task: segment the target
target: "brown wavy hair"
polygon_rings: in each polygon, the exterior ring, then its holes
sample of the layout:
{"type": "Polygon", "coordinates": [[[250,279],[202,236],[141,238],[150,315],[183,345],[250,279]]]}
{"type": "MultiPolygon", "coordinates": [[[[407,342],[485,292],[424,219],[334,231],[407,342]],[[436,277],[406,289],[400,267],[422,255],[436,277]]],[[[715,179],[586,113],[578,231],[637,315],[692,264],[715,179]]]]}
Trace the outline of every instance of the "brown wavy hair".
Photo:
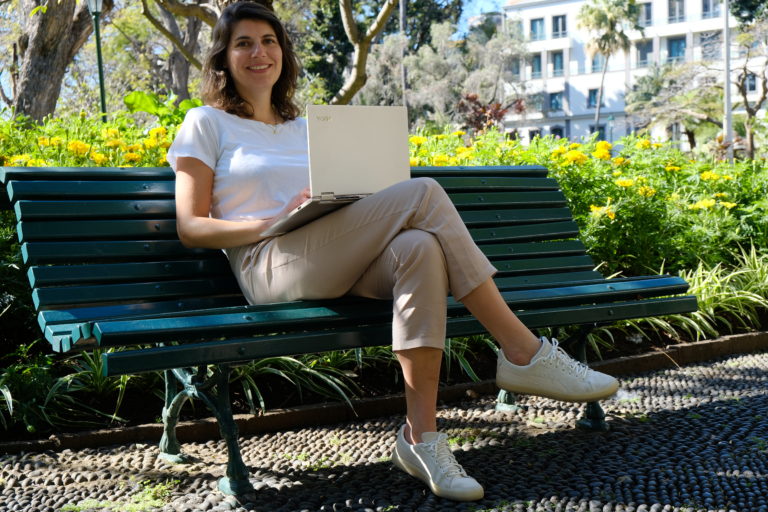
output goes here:
{"type": "Polygon", "coordinates": [[[228,6],[223,10],[213,30],[211,48],[207,54],[203,68],[202,95],[203,101],[207,104],[238,116],[249,118],[254,114],[252,107],[237,92],[234,81],[226,67],[227,49],[235,23],[245,19],[266,21],[274,30],[283,54],[281,74],[272,90],[272,103],[277,113],[285,120],[294,120],[299,114],[300,110],[293,100],[293,96],[296,90],[300,68],[300,64],[292,43],[282,23],[271,9],[253,1],[239,1],[228,6]]]}

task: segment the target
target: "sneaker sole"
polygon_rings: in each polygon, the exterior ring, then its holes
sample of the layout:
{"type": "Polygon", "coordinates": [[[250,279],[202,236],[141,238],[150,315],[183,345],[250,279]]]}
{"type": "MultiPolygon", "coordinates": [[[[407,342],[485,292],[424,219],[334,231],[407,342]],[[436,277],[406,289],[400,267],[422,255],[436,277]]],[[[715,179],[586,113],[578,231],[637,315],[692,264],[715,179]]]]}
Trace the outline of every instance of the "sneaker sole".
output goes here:
{"type": "Polygon", "coordinates": [[[400,457],[396,445],[392,454],[392,461],[395,466],[411,476],[418,479],[427,485],[433,494],[440,497],[457,501],[474,501],[482,499],[484,495],[484,489],[480,488],[476,493],[455,493],[448,490],[441,489],[434,484],[428,476],[423,475],[421,471],[408,463],[400,457]]]}
{"type": "Polygon", "coordinates": [[[592,402],[608,398],[613,395],[618,391],[619,385],[618,381],[609,389],[584,395],[578,395],[578,396],[562,394],[555,392],[546,392],[536,388],[517,385],[509,385],[502,380],[497,378],[496,383],[499,388],[511,392],[520,394],[533,395],[562,401],[571,402],[592,402]]]}

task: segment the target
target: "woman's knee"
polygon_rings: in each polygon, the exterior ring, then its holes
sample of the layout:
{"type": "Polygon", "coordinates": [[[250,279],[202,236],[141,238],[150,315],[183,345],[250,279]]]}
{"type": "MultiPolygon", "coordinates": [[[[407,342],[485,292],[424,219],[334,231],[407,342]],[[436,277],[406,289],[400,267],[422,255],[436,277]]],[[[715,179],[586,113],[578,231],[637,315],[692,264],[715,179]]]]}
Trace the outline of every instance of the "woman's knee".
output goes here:
{"type": "Polygon", "coordinates": [[[401,232],[395,237],[389,247],[394,253],[398,261],[403,262],[417,256],[419,261],[427,260],[431,264],[440,264],[444,266],[445,262],[445,257],[441,246],[437,238],[430,233],[419,229],[409,229],[401,232]]]}

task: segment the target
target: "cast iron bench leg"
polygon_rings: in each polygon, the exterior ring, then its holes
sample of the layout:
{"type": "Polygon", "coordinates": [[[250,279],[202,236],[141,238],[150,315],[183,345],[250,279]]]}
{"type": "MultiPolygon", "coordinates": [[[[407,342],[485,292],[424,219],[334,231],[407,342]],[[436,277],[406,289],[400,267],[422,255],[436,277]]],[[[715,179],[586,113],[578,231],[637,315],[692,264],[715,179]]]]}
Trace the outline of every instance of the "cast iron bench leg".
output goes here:
{"type": "MultiPolygon", "coordinates": [[[[599,402],[588,402],[585,407],[583,416],[576,421],[576,426],[580,428],[597,431],[609,431],[609,425],[605,420],[605,414],[599,402]]],[[[578,329],[580,330],[565,342],[570,343],[572,338],[575,338],[576,350],[577,359],[581,362],[587,364],[586,346],[588,333],[596,326],[584,325],[578,329]]]]}
{"type": "Polygon", "coordinates": [[[165,391],[165,404],[163,408],[162,416],[164,425],[164,431],[159,445],[160,451],[160,458],[172,463],[184,463],[189,461],[188,457],[182,453],[180,444],[177,439],[176,434],[176,428],[179,418],[180,410],[189,396],[189,392],[185,384],[184,389],[177,393],[176,375],[170,370],[164,371],[165,391]]]}
{"type": "Polygon", "coordinates": [[[231,409],[229,387],[229,379],[231,370],[228,365],[217,365],[214,370],[212,380],[217,392],[212,393],[209,386],[200,386],[197,390],[197,395],[209,408],[217,418],[221,435],[226,443],[228,451],[228,460],[226,476],[219,480],[218,487],[222,493],[230,495],[238,495],[253,491],[254,489],[249,479],[249,472],[242,459],[238,439],[238,431],[231,409]]]}

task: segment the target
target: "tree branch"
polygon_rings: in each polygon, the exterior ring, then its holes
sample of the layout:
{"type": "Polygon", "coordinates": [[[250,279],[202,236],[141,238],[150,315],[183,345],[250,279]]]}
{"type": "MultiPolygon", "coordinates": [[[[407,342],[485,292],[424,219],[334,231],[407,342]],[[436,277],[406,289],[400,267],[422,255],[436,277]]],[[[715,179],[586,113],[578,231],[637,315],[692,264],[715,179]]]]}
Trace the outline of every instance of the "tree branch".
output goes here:
{"type": "MultiPolygon", "coordinates": [[[[170,41],[174,44],[174,45],[184,56],[190,63],[198,69],[202,69],[202,65],[198,59],[186,48],[183,42],[174,34],[169,30],[157,19],[151,13],[147,4],[146,0],[141,0],[142,6],[142,13],[154,27],[170,41]]],[[[155,0],[163,7],[165,7],[165,0],[155,0]]]]}
{"type": "Polygon", "coordinates": [[[349,40],[354,45],[358,45],[360,37],[356,21],[353,14],[351,0],[339,0],[340,11],[345,32],[349,40]]]}
{"type": "Polygon", "coordinates": [[[211,27],[215,25],[220,13],[208,6],[199,4],[189,4],[181,2],[177,0],[156,0],[158,4],[170,12],[174,14],[186,17],[194,17],[201,20],[211,27]]]}

